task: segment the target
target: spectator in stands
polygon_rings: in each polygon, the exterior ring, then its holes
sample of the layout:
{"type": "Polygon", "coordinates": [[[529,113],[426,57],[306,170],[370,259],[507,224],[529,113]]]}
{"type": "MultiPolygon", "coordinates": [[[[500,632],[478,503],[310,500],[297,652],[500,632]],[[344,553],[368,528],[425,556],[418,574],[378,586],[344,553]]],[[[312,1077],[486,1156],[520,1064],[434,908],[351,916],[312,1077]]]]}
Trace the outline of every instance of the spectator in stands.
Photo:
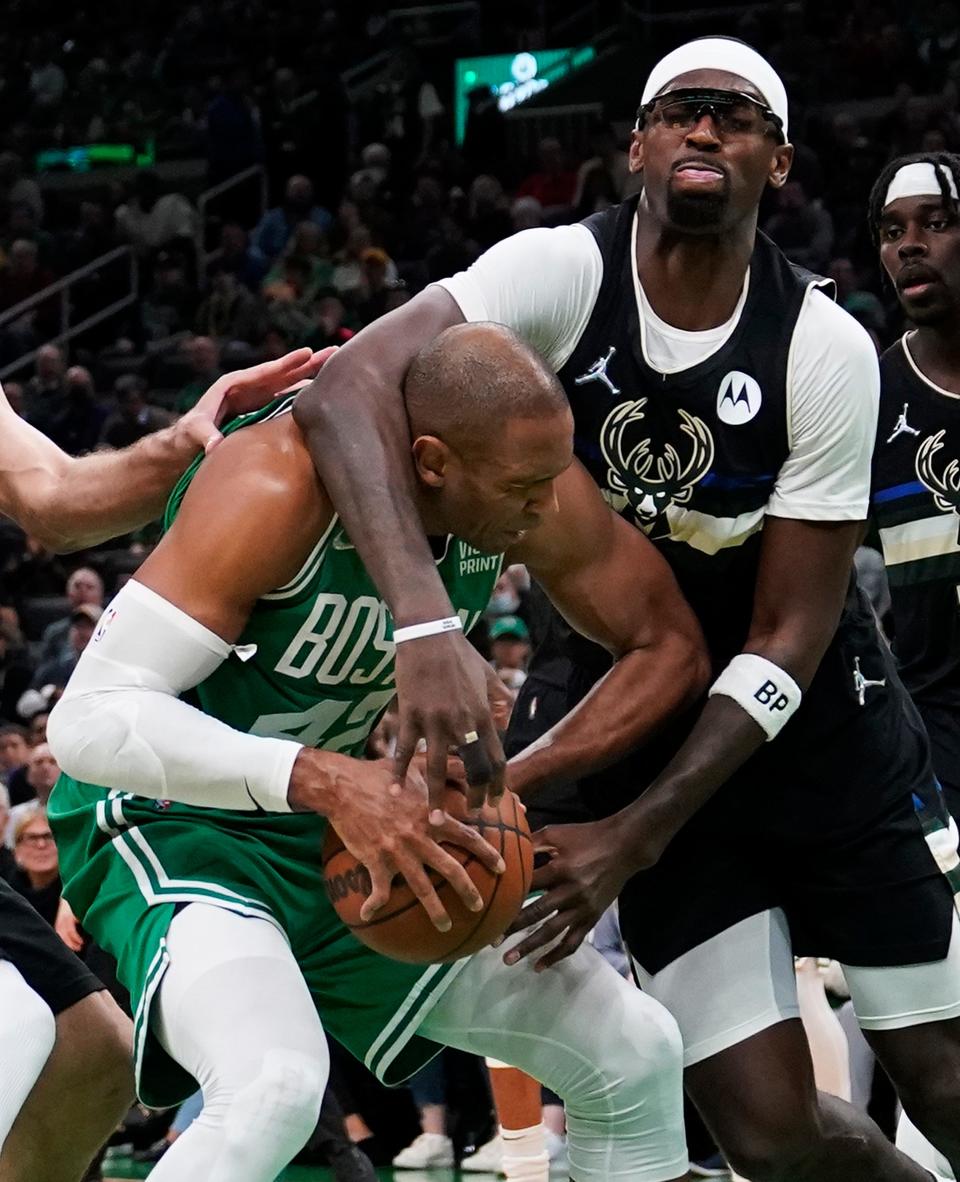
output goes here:
{"type": "Polygon", "coordinates": [[[504,670],[516,670],[525,671],[531,652],[529,630],[523,620],[514,615],[503,615],[496,618],[491,625],[489,632],[491,662],[495,670],[500,673],[504,670]]]}
{"type": "MultiPolygon", "coordinates": [[[[57,849],[44,806],[32,805],[19,806],[27,811],[13,822],[14,857],[17,869],[11,876],[10,885],[29,902],[49,924],[54,925],[60,900],[61,886],[57,849]]],[[[59,773],[55,763],[56,773],[54,780],[59,773]]]]}
{"type": "Polygon", "coordinates": [[[428,252],[426,256],[427,278],[432,282],[453,275],[469,266],[479,255],[477,244],[467,239],[464,229],[454,217],[445,215],[439,222],[439,240],[428,252]]]}
{"type": "MultiPolygon", "coordinates": [[[[641,188],[641,182],[637,179],[640,174],[630,174],[628,154],[619,143],[612,125],[606,122],[599,122],[592,128],[590,140],[591,155],[578,168],[576,190],[571,203],[579,209],[584,201],[584,192],[588,185],[588,181],[599,169],[605,175],[607,182],[606,186],[614,195],[617,202],[641,188]]],[[[594,178],[591,183],[594,188],[599,187],[599,182],[594,178]]]]}
{"type": "MultiPolygon", "coordinates": [[[[363,298],[365,287],[365,278],[362,259],[366,251],[373,247],[372,236],[367,226],[360,225],[351,232],[343,249],[336,257],[336,264],[333,276],[333,286],[345,302],[354,304],[363,298]]],[[[398,272],[392,260],[388,258],[385,277],[388,282],[394,282],[398,277],[398,272]]]]}
{"type": "Polygon", "coordinates": [[[330,228],[332,220],[329,211],[315,204],[313,186],[308,177],[299,174],[290,177],[286,185],[283,205],[267,210],[253,234],[253,246],[263,257],[272,263],[282,254],[296,227],[302,221],[312,221],[324,233],[330,228]]]}
{"type": "Polygon", "coordinates": [[[26,778],[34,796],[23,805],[15,805],[11,811],[11,819],[15,825],[21,815],[37,802],[42,806],[46,805],[60,772],[57,762],[45,740],[32,746],[28,754],[26,765],[26,778]]]}
{"type": "Polygon", "coordinates": [[[919,44],[919,56],[925,67],[927,86],[928,90],[939,89],[946,79],[950,64],[960,57],[960,11],[957,4],[945,0],[936,6],[933,15],[933,28],[930,36],[919,44]]]}
{"type": "Polygon", "coordinates": [[[143,298],[141,306],[141,318],[147,340],[163,341],[191,328],[193,324],[198,302],[196,286],[188,276],[184,254],[181,249],[160,251],[155,260],[152,283],[143,298]]]}
{"type": "MultiPolygon", "coordinates": [[[[0,780],[5,790],[14,774],[26,765],[30,749],[27,740],[27,731],[21,726],[12,723],[0,726],[0,780]]],[[[4,826],[0,822],[0,833],[4,832],[4,826]]],[[[9,796],[6,802],[9,808],[9,796]]]]}
{"type": "Polygon", "coordinates": [[[178,193],[164,192],[163,182],[155,171],[146,169],[137,173],[131,197],[116,210],[115,216],[117,228],[122,237],[143,252],[171,246],[178,241],[191,248],[197,232],[196,212],[186,197],[178,193]]]}
{"type": "Polygon", "coordinates": [[[49,714],[62,691],[62,687],[52,686],[45,686],[39,692],[48,705],[41,709],[31,713],[27,726],[28,736],[32,749],[46,742],[46,730],[49,714]]]}
{"type": "MultiPolygon", "coordinates": [[[[208,270],[209,287],[207,295],[198,308],[194,326],[201,336],[225,343],[233,340],[254,341],[259,333],[263,317],[261,308],[256,298],[238,279],[236,275],[219,259],[208,270]]],[[[197,387],[195,402],[207,387],[197,387]]],[[[197,386],[195,379],[190,386],[197,386]]],[[[178,410],[182,405],[178,399],[178,410]]]]}
{"type": "Polygon", "coordinates": [[[390,259],[384,250],[371,246],[362,253],[361,260],[363,275],[362,294],[357,306],[358,313],[363,324],[369,324],[386,313],[389,290],[393,285],[387,281],[387,270],[390,259]]]}
{"type": "Polygon", "coordinates": [[[320,124],[324,114],[320,108],[317,89],[305,90],[296,71],[288,66],[282,66],[275,71],[270,89],[265,98],[263,108],[263,124],[268,172],[276,193],[283,179],[295,173],[307,172],[316,166],[315,149],[322,133],[320,124]]]}
{"type": "Polygon", "coordinates": [[[35,374],[26,385],[24,392],[24,411],[26,419],[39,430],[48,435],[54,430],[57,418],[63,408],[66,364],[63,352],[59,346],[45,343],[37,352],[35,364],[35,374]]]}
{"type": "Polygon", "coordinates": [[[52,112],[61,105],[66,86],[66,75],[55,59],[52,37],[44,45],[38,62],[30,72],[29,85],[30,93],[37,108],[44,112],[52,112]]]}
{"type": "Polygon", "coordinates": [[[511,207],[511,218],[512,232],[517,232],[538,227],[543,225],[545,212],[537,198],[528,195],[519,197],[514,201],[511,207]]]}
{"type": "Polygon", "coordinates": [[[482,174],[474,179],[470,186],[467,211],[467,233],[482,251],[513,233],[509,202],[499,180],[494,176],[482,174]]]}
{"type": "Polygon", "coordinates": [[[31,684],[33,689],[39,690],[47,686],[64,687],[72,674],[78,660],[91,638],[102,613],[101,607],[85,602],[75,607],[71,613],[67,647],[64,653],[41,663],[34,674],[31,684]]]}
{"type": "Polygon", "coordinates": [[[125,374],[118,378],[113,387],[118,409],[116,413],[107,418],[100,441],[110,447],[118,449],[129,446],[144,436],[170,424],[172,418],[167,412],[148,404],[146,400],[147,382],[140,374],[125,374]]]}
{"type": "Polygon", "coordinates": [[[68,454],[78,456],[94,450],[99,440],[106,414],[98,401],[91,372],[83,366],[73,366],[68,369],[65,375],[63,392],[64,406],[53,427],[51,438],[68,454]]]}
{"type": "Polygon", "coordinates": [[[374,198],[382,200],[385,191],[388,187],[392,160],[390,149],[383,143],[374,142],[366,145],[361,152],[361,168],[351,175],[348,185],[348,190],[351,194],[358,190],[364,193],[372,193],[374,198]]]}
{"type": "Polygon", "coordinates": [[[822,272],[828,264],[834,240],[832,216],[820,204],[810,202],[800,181],[787,181],[778,194],[777,210],[766,223],[765,230],[791,261],[817,272],[822,272]]]}
{"type": "Polygon", "coordinates": [[[116,230],[105,204],[96,200],[83,200],[79,207],[76,227],[63,237],[59,253],[63,261],[62,270],[66,272],[81,268],[114,248],[117,244],[116,230]]]}
{"type": "MultiPolygon", "coordinates": [[[[39,249],[36,242],[21,238],[14,241],[10,248],[7,266],[0,273],[0,311],[4,311],[37,294],[54,281],[54,274],[39,262],[39,249]]],[[[33,316],[38,332],[47,333],[55,330],[55,309],[49,300],[34,309],[33,316]]]]}
{"type": "Polygon", "coordinates": [[[559,140],[553,137],[546,137],[538,144],[539,169],[526,177],[521,183],[517,191],[517,197],[535,197],[543,209],[545,220],[552,223],[558,221],[568,214],[574,198],[577,180],[576,172],[567,167],[563,148],[559,140]]]}
{"type": "Polygon", "coordinates": [[[24,385],[18,381],[9,381],[4,383],[2,389],[12,410],[20,417],[24,417],[24,398],[25,394],[24,385]]]}
{"type": "Polygon", "coordinates": [[[212,100],[207,109],[207,151],[210,183],[217,184],[263,160],[263,146],[260,131],[260,111],[252,94],[249,75],[245,69],[238,67],[230,72],[222,89],[212,100]]]}
{"type": "Polygon", "coordinates": [[[252,292],[257,292],[268,268],[266,260],[251,247],[248,232],[236,222],[228,222],[222,226],[219,245],[219,254],[216,261],[219,267],[233,274],[240,284],[252,292]]]}
{"type": "Polygon", "coordinates": [[[298,289],[298,299],[311,302],[321,290],[331,288],[334,269],[326,236],[316,223],[307,220],[298,223],[283,253],[268,273],[264,281],[266,285],[282,280],[293,283],[298,289]],[[295,274],[291,274],[288,264],[294,259],[295,274]]]}
{"type": "MultiPolygon", "coordinates": [[[[191,409],[223,371],[221,364],[220,348],[216,340],[207,335],[193,335],[182,344],[181,349],[188,361],[192,372],[192,377],[181,389],[177,396],[175,406],[177,413],[182,414],[191,409]]],[[[203,305],[197,319],[202,319],[203,305]]],[[[234,278],[229,272],[225,272],[234,283],[234,278]]]]}
{"type": "Polygon", "coordinates": [[[65,591],[69,606],[68,612],[63,618],[48,625],[44,630],[41,641],[40,660],[44,662],[71,657],[72,649],[69,637],[73,612],[83,605],[92,605],[98,612],[102,612],[104,596],[104,584],[99,574],[90,567],[80,567],[72,572],[67,580],[65,591]]]}
{"type": "Polygon", "coordinates": [[[339,346],[346,343],[354,334],[354,330],[345,324],[346,310],[342,301],[337,296],[325,296],[316,301],[313,309],[314,319],[313,327],[309,330],[302,343],[313,350],[318,351],[332,345],[339,346]]]}
{"type": "Polygon", "coordinates": [[[37,225],[43,222],[44,206],[40,188],[35,180],[23,175],[23,159],[18,153],[11,151],[0,152],[0,200],[8,209],[18,205],[25,205],[31,209],[37,225]]]}

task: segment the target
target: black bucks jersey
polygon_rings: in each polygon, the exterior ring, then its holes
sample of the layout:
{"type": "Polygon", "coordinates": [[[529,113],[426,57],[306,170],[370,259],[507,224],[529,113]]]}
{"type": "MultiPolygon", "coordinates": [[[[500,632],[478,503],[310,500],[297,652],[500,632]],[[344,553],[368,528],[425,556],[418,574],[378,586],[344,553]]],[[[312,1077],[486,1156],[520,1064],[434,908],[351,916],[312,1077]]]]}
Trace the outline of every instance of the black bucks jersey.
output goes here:
{"type": "MultiPolygon", "coordinates": [[[[634,274],[632,232],[634,200],[586,220],[604,256],[603,280],[589,323],[560,375],[575,415],[575,449],[611,505],[650,537],[670,563],[703,628],[717,674],[743,648],[751,621],[763,523],[780,470],[790,452],[788,421],[788,369],[795,328],[810,287],[824,282],[791,264],[769,240],[759,234],[751,261],[748,293],[738,322],[727,340],[701,363],[671,374],[653,370],[643,353],[634,274]]],[[[878,688],[896,684],[889,654],[878,637],[872,614],[851,579],[851,589],[838,631],[795,718],[777,740],[753,757],[738,776],[754,780],[780,777],[784,765],[802,781],[833,777],[835,746],[844,726],[861,727],[867,715],[880,711],[878,688]]],[[[858,752],[857,761],[873,764],[873,755],[858,752]]],[[[885,774],[881,762],[870,770],[875,779],[885,774]]],[[[843,745],[856,744],[856,730],[843,745]]],[[[573,656],[584,664],[579,644],[573,656]]]]}
{"type": "Polygon", "coordinates": [[[960,803],[960,397],[931,385],[916,369],[905,337],[885,353],[881,361],[881,406],[874,461],[873,514],[878,525],[890,587],[895,629],[894,649],[899,660],[901,676],[921,712],[931,738],[935,769],[946,787],[955,791],[954,801],[960,803]]]}

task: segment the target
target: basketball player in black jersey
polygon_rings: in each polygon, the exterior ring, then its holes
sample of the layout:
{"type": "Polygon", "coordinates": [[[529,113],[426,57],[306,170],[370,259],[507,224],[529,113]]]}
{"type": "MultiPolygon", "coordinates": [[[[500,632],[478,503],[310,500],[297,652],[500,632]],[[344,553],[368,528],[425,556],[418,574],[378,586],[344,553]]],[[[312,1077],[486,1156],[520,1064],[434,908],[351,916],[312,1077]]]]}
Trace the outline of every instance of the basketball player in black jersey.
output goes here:
{"type": "MultiPolygon", "coordinates": [[[[298,405],[317,466],[361,554],[399,621],[420,624],[450,614],[403,483],[406,426],[398,386],[414,351],[443,328],[464,319],[504,321],[539,348],[561,376],[574,409],[577,453],[614,505],[662,549],[702,622],[717,678],[701,712],[586,788],[600,822],[544,829],[539,843],[551,859],[537,879],[547,893],[524,914],[547,922],[506,954],[509,960],[538,952],[544,968],[568,953],[618,894],[622,927],[643,984],[674,1012],[685,1038],[688,1090],[732,1165],[755,1182],[919,1182],[932,1176],[888,1144],[874,1125],[837,1100],[817,1096],[796,1002],[792,953],[833,956],[844,964],[861,1023],[915,1122],[956,1168],[960,1160],[960,936],[946,867],[953,838],[932,771],[923,727],[851,578],[851,560],[867,513],[879,376],[869,338],[821,291],[821,281],[792,267],[756,227],[764,188],[784,184],[790,165],[786,93],[771,66],[741,42],[705,37],[666,55],[646,81],[630,163],[645,176],[642,196],[573,227],[528,231],[495,246],[467,272],[432,288],[349,343],[298,405]]],[[[482,673],[455,635],[420,639],[397,656],[404,762],[419,731],[427,733],[432,766],[441,769],[447,744],[482,743],[490,730],[475,708],[482,673]]],[[[577,644],[567,694],[581,697],[601,670],[577,644]]],[[[507,781],[523,793],[523,753],[511,761],[507,781]]]]}
{"type": "Polygon", "coordinates": [[[900,662],[900,673],[923,718],[930,738],[933,762],[953,817],[960,815],[960,544],[960,329],[960,157],[945,154],[904,157],[889,164],[877,181],[871,197],[870,219],[883,266],[913,327],[881,358],[881,406],[875,451],[872,511],[879,526],[890,586],[895,633],[894,648],[900,662]]]}
{"type": "MultiPolygon", "coordinates": [[[[902,157],[890,163],[877,179],[870,198],[870,223],[883,266],[912,328],[881,357],[881,402],[874,458],[872,515],[879,528],[890,587],[895,636],[894,645],[902,677],[923,718],[930,740],[933,765],[954,819],[960,812],[960,419],[960,156],[941,153],[902,157]]],[[[902,1123],[897,1139],[921,1161],[943,1171],[944,1163],[918,1146],[914,1130],[902,1123]]]]}

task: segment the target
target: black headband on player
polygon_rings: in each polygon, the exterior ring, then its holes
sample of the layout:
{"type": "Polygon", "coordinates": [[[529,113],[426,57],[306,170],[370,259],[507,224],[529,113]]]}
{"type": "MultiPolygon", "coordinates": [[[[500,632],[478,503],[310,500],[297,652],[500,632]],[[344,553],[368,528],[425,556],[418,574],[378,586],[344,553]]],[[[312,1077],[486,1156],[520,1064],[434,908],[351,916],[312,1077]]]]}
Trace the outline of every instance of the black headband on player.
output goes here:
{"type": "Polygon", "coordinates": [[[684,131],[694,126],[707,112],[722,135],[745,135],[758,130],[756,117],[772,125],[781,144],[785,142],[782,119],[763,101],[743,92],[712,88],[681,88],[658,95],[639,107],[637,114],[636,129],[641,131],[652,114],[672,130],[684,131]]]}

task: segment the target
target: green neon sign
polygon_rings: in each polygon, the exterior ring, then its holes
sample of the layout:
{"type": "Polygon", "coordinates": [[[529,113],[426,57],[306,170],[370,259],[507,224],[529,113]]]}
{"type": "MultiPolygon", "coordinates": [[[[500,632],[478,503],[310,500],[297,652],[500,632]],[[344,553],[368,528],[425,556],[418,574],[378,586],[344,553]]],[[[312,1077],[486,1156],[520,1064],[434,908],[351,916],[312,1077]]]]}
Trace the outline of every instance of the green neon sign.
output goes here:
{"type": "Polygon", "coordinates": [[[462,144],[466,128],[470,92],[479,87],[485,88],[496,97],[498,106],[505,113],[524,103],[594,60],[597,52],[591,45],[580,48],[538,51],[460,59],[455,62],[454,95],[455,134],[457,143],[462,144]]]}

